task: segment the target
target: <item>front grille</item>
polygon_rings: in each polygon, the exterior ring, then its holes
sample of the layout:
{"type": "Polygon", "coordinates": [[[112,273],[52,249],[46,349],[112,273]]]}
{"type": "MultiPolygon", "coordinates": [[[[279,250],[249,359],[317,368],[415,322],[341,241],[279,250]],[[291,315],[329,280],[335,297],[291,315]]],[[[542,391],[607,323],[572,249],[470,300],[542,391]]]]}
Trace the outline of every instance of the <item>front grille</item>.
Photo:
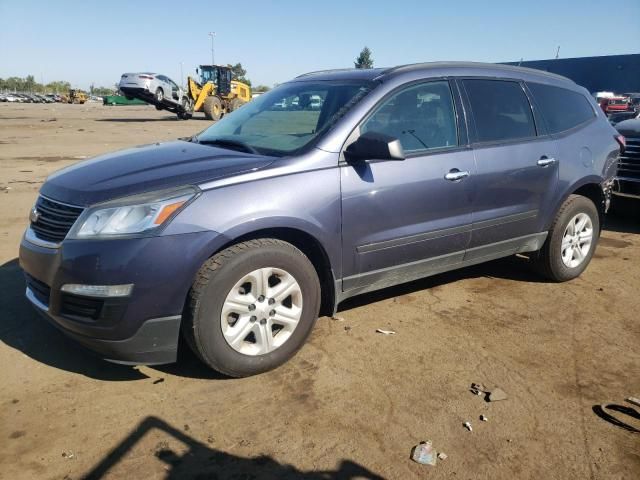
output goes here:
{"type": "Polygon", "coordinates": [[[46,306],[49,306],[50,287],[43,282],[34,278],[30,275],[25,273],[25,275],[27,286],[31,291],[35,298],[41,303],[46,306]]]}
{"type": "Polygon", "coordinates": [[[618,172],[618,177],[623,177],[636,179],[640,179],[640,137],[626,137],[626,145],[624,153],[619,157],[618,172]]]}
{"type": "Polygon", "coordinates": [[[100,317],[104,303],[103,299],[83,297],[70,294],[63,294],[60,311],[61,315],[72,317],[77,317],[95,320],[100,317]]]}
{"type": "Polygon", "coordinates": [[[37,237],[45,241],[57,243],[61,242],[65,237],[83,210],[82,207],[71,206],[40,196],[36,202],[35,209],[38,212],[35,221],[32,214],[31,228],[37,237]]]}

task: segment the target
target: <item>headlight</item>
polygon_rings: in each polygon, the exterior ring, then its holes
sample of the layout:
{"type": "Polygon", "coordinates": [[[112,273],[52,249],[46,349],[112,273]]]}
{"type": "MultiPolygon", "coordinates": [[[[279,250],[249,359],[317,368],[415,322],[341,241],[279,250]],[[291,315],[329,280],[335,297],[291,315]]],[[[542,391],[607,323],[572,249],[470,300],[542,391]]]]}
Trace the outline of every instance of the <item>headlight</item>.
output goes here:
{"type": "Polygon", "coordinates": [[[68,238],[75,239],[122,236],[149,232],[167,223],[190,201],[198,194],[199,190],[195,187],[186,187],[178,189],[167,190],[128,197],[90,207],[83,213],[69,233],[68,238]]]}

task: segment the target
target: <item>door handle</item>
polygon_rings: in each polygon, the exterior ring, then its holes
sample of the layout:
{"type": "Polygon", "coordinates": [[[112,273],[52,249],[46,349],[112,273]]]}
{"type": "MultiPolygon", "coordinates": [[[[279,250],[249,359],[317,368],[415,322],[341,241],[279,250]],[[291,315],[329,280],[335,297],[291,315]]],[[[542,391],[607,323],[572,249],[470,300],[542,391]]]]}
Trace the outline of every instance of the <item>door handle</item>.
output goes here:
{"type": "Polygon", "coordinates": [[[537,161],[537,165],[543,167],[545,167],[553,164],[557,162],[555,158],[549,158],[545,156],[543,156],[537,161]]]}
{"type": "Polygon", "coordinates": [[[451,181],[458,181],[463,179],[469,176],[469,172],[467,171],[461,171],[457,169],[451,169],[444,177],[445,179],[451,181]]]}

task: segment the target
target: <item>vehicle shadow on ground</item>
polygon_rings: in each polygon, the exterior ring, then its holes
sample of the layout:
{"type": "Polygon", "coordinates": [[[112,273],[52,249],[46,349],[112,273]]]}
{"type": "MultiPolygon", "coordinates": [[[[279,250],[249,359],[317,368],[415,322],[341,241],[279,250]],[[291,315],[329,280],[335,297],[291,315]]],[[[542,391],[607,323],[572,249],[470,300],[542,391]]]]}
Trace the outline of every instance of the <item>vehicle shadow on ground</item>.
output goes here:
{"type": "Polygon", "coordinates": [[[289,465],[281,464],[269,456],[264,455],[252,458],[247,458],[229,454],[213,448],[199,441],[156,417],[148,416],[139,425],[108,454],[86,474],[82,478],[88,480],[98,480],[104,478],[114,466],[118,464],[148,433],[155,431],[169,436],[171,441],[160,442],[159,447],[155,452],[155,457],[164,463],[167,471],[163,479],[262,479],[285,480],[289,479],[322,480],[355,479],[382,480],[383,478],[358,464],[344,459],[336,470],[306,472],[289,465]],[[170,445],[177,446],[176,442],[180,444],[180,454],[171,449],[170,445]]]}
{"type": "Polygon", "coordinates": [[[338,310],[345,311],[360,307],[368,304],[448,284],[465,279],[478,278],[495,278],[532,283],[544,283],[549,282],[533,270],[530,259],[521,254],[508,257],[473,266],[463,268],[406,283],[350,298],[340,304],[338,310]]]}
{"type": "Polygon", "coordinates": [[[172,122],[183,121],[174,116],[166,116],[168,117],[156,118],[105,118],[95,119],[95,121],[100,122],[130,123],[135,123],[158,122],[172,122]]]}
{"type": "Polygon", "coordinates": [[[25,298],[25,280],[16,258],[0,266],[0,319],[0,341],[39,362],[67,371],[81,374],[96,379],[108,381],[125,381],[144,379],[148,377],[132,367],[111,364],[96,357],[66,337],[37,313],[25,298]]]}
{"type": "MultiPolygon", "coordinates": [[[[135,367],[106,362],[68,338],[37,313],[24,296],[25,282],[17,258],[0,266],[0,291],[4,292],[0,299],[0,309],[2,320],[0,324],[0,341],[41,363],[103,381],[130,381],[150,378],[135,367]]],[[[465,278],[482,277],[506,278],[514,280],[530,282],[544,281],[528,268],[528,259],[516,256],[447,273],[355,297],[342,303],[339,310],[343,311],[389,298],[454,282],[465,278]]],[[[178,362],[168,365],[161,365],[149,367],[159,372],[180,377],[201,379],[224,380],[229,378],[208,368],[194,355],[186,344],[182,340],[179,349],[178,362]]]]}
{"type": "MultiPolygon", "coordinates": [[[[66,337],[37,313],[24,297],[25,282],[18,261],[15,259],[0,266],[0,291],[4,292],[0,298],[0,341],[41,363],[103,381],[128,381],[146,379],[146,375],[134,367],[114,364],[104,361],[66,337]]],[[[529,259],[524,256],[511,256],[502,259],[445,273],[354,297],[340,304],[337,311],[346,311],[383,300],[424,290],[466,279],[484,277],[526,282],[547,282],[532,270],[529,259]]],[[[177,364],[151,367],[157,372],[188,378],[223,380],[228,378],[206,367],[191,351],[188,346],[181,342],[177,364]]],[[[640,226],[635,217],[612,215],[606,220],[604,229],[610,231],[640,233],[640,226]]]]}
{"type": "Polygon", "coordinates": [[[640,234],[640,200],[625,198],[616,198],[613,200],[611,211],[605,218],[603,230],[621,233],[627,233],[640,234]]]}

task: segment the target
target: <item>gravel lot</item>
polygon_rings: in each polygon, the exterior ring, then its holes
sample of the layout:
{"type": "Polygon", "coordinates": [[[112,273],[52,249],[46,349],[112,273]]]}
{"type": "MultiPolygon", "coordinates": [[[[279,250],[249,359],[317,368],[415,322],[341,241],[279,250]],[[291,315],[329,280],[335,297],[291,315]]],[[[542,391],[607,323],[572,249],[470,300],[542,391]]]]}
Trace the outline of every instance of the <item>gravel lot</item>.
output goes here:
{"type": "MultiPolygon", "coordinates": [[[[89,156],[129,146],[193,134],[209,125],[203,120],[179,121],[150,107],[106,107],[96,104],[76,105],[0,104],[0,366],[0,479],[156,478],[319,479],[359,478],[640,479],[640,435],[611,424],[596,414],[598,405],[609,403],[624,405],[625,396],[640,396],[640,215],[632,202],[615,205],[623,213],[609,218],[591,266],[580,279],[564,284],[546,283],[529,271],[526,259],[514,257],[358,297],[341,306],[340,320],[321,318],[309,342],[293,360],[276,371],[248,379],[225,379],[207,370],[185,350],[178,365],[136,368],[107,364],[84,351],[36,315],[23,297],[24,283],[17,262],[18,246],[39,187],[49,173],[89,156]],[[427,439],[449,456],[434,467],[415,464],[409,458],[412,446],[427,439]],[[472,381],[499,386],[509,394],[506,401],[489,403],[468,391],[472,381]],[[376,334],[376,328],[396,330],[397,335],[376,334]],[[473,433],[462,426],[470,420],[473,433]]],[[[617,415],[640,430],[640,419],[617,415]]]]}

